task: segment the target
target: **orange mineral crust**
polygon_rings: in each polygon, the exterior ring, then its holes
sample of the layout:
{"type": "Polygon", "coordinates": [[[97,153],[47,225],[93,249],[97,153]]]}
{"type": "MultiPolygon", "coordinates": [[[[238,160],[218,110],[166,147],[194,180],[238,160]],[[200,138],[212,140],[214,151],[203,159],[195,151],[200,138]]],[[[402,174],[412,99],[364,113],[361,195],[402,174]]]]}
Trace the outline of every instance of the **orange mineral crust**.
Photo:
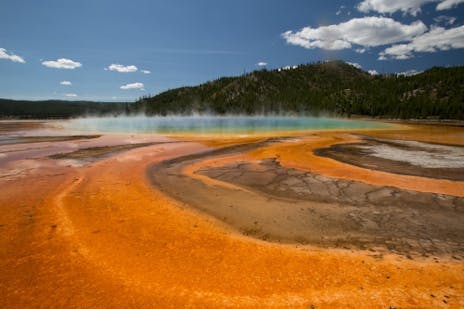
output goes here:
{"type": "MultiPolygon", "coordinates": [[[[304,137],[299,140],[286,143],[276,144],[253,151],[249,153],[252,157],[260,159],[267,158],[278,158],[281,164],[288,167],[306,170],[334,178],[354,180],[371,184],[382,186],[392,186],[404,189],[425,192],[431,192],[443,194],[447,194],[464,197],[464,182],[459,182],[446,180],[395,174],[369,169],[362,168],[313,154],[316,149],[323,148],[336,144],[351,143],[359,142],[361,140],[353,135],[345,133],[340,133],[336,134],[323,132],[325,133],[316,133],[310,136],[304,137]]],[[[403,138],[412,138],[418,134],[414,130],[410,136],[406,133],[401,133],[403,138]]],[[[393,135],[390,131],[384,131],[387,136],[393,135]]],[[[383,136],[380,132],[376,132],[376,136],[383,136]]]]}
{"type": "MultiPolygon", "coordinates": [[[[260,308],[265,307],[314,308],[417,308],[446,307],[459,308],[464,306],[464,264],[446,258],[410,259],[393,255],[379,256],[372,253],[267,243],[243,236],[221,223],[189,207],[167,197],[151,185],[146,175],[147,166],[162,160],[204,150],[205,146],[193,143],[155,145],[128,151],[83,167],[66,166],[44,159],[39,167],[27,174],[1,179],[0,210],[0,302],[1,308],[56,307],[167,307],[174,308],[237,307],[260,308]]],[[[323,143],[327,144],[337,139],[333,138],[323,143]]]]}
{"type": "Polygon", "coordinates": [[[461,126],[441,125],[415,125],[411,124],[405,125],[397,125],[391,130],[369,130],[366,135],[377,137],[392,139],[399,139],[420,141],[444,144],[449,144],[464,145],[464,129],[461,122],[461,126]]]}

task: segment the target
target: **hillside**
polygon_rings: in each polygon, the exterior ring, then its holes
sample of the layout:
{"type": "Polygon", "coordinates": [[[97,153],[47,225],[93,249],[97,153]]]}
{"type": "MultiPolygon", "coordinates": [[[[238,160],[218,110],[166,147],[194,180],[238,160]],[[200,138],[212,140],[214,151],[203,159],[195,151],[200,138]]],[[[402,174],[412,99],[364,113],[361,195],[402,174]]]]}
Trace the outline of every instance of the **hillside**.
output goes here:
{"type": "Polygon", "coordinates": [[[275,113],[304,114],[314,114],[325,113],[348,116],[355,114],[374,117],[411,118],[464,119],[464,67],[434,68],[413,76],[381,75],[373,76],[342,61],[333,61],[305,65],[289,68],[270,71],[266,70],[256,71],[242,76],[221,78],[195,87],[185,87],[167,91],[153,97],[143,98],[131,106],[131,110],[144,110],[148,115],[159,114],[164,115],[172,113],[190,114],[195,112],[221,114],[271,114],[275,113]]]}
{"type": "Polygon", "coordinates": [[[109,103],[99,102],[50,100],[46,101],[24,101],[0,99],[0,118],[44,119],[51,118],[69,118],[90,115],[96,116],[144,113],[154,115],[205,113],[220,114],[287,114],[310,115],[327,114],[345,116],[358,115],[383,118],[422,119],[455,119],[464,120],[464,67],[434,68],[413,76],[383,75],[373,76],[342,61],[324,62],[274,70],[261,70],[237,77],[225,77],[193,87],[183,87],[167,91],[152,97],[143,98],[134,103],[109,103]]]}
{"type": "Polygon", "coordinates": [[[102,116],[105,115],[117,115],[126,113],[130,106],[126,103],[108,103],[100,102],[78,101],[62,101],[58,100],[36,101],[28,101],[4,99],[0,99],[0,118],[38,119],[65,118],[69,118],[90,115],[102,116]]]}

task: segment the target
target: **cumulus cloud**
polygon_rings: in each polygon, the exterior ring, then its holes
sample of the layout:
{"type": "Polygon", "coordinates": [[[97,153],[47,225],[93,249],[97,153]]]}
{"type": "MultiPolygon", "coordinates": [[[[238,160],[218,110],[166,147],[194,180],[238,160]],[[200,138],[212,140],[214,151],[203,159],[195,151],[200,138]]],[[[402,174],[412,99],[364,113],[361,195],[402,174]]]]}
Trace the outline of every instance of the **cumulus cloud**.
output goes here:
{"type": "Polygon", "coordinates": [[[119,64],[112,64],[106,68],[106,70],[115,71],[122,73],[136,72],[139,69],[134,65],[130,65],[126,66],[119,64]]]}
{"type": "Polygon", "coordinates": [[[73,84],[69,81],[61,81],[60,84],[65,86],[69,86],[73,84]]]}
{"type": "Polygon", "coordinates": [[[464,0],[446,0],[439,3],[436,8],[438,11],[451,9],[457,6],[462,3],[464,3],[464,0]]]}
{"type": "Polygon", "coordinates": [[[77,97],[78,95],[74,93],[68,93],[64,95],[67,97],[77,97]]]}
{"type": "Polygon", "coordinates": [[[365,0],[357,5],[358,10],[362,12],[367,13],[372,11],[384,14],[392,14],[398,11],[415,16],[421,12],[421,7],[426,4],[431,3],[437,3],[436,10],[438,11],[450,9],[455,7],[461,3],[464,3],[464,0],[365,0]]]}
{"type": "Polygon", "coordinates": [[[288,44],[300,46],[309,49],[320,48],[328,50],[338,50],[351,48],[354,44],[365,48],[368,47],[379,46],[402,42],[411,40],[418,35],[424,33],[427,29],[426,25],[419,20],[409,25],[398,22],[390,18],[382,17],[364,17],[362,18],[355,18],[343,23],[315,28],[307,27],[295,32],[289,30],[281,35],[288,44]]]}
{"type": "Polygon", "coordinates": [[[415,16],[421,11],[421,8],[424,4],[432,2],[436,2],[439,0],[365,0],[357,5],[358,10],[365,13],[372,11],[384,14],[386,13],[391,14],[400,11],[404,13],[408,13],[415,16]]]}
{"type": "Polygon", "coordinates": [[[441,27],[434,27],[428,32],[414,38],[411,42],[404,44],[397,44],[385,49],[384,51],[379,54],[379,60],[394,59],[408,59],[414,57],[414,53],[422,52],[422,53],[426,52],[430,53],[440,51],[444,51],[452,49],[457,49],[464,48],[464,26],[447,29],[441,27]]]}
{"type": "Polygon", "coordinates": [[[138,89],[143,90],[144,88],[144,84],[139,82],[135,82],[137,83],[132,83],[126,84],[121,86],[120,89],[125,90],[138,89]]]}
{"type": "Polygon", "coordinates": [[[82,66],[82,64],[73,60],[64,58],[61,58],[54,61],[43,61],[42,64],[43,65],[50,68],[63,69],[74,69],[78,68],[82,66]]]}
{"type": "Polygon", "coordinates": [[[268,63],[266,62],[258,62],[256,65],[260,67],[264,67],[268,65],[268,63]]]}
{"type": "Polygon", "coordinates": [[[345,62],[348,64],[356,68],[360,69],[363,67],[359,64],[354,62],[345,62]]]}
{"type": "Polygon", "coordinates": [[[21,57],[17,55],[10,53],[9,55],[7,51],[5,48],[0,48],[0,59],[6,59],[14,62],[21,63],[25,63],[25,60],[21,57]]]}
{"type": "Polygon", "coordinates": [[[380,74],[375,70],[373,68],[372,70],[368,70],[368,73],[373,76],[378,75],[380,74]]]}
{"type": "Polygon", "coordinates": [[[147,70],[142,70],[140,71],[144,74],[151,74],[151,71],[147,70]]]}

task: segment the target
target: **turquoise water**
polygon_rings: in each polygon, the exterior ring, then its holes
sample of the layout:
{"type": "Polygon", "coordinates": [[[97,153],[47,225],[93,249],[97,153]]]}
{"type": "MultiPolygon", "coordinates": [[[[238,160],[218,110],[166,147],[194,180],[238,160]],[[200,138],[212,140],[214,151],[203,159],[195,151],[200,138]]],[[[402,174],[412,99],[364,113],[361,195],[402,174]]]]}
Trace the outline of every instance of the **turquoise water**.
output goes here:
{"type": "Polygon", "coordinates": [[[69,129],[98,132],[131,133],[215,133],[247,134],[284,131],[316,130],[329,129],[349,129],[372,128],[387,128],[388,125],[376,122],[318,117],[285,117],[263,116],[177,116],[155,117],[141,117],[118,117],[96,118],[83,118],[71,120],[63,123],[63,126],[69,129]]]}

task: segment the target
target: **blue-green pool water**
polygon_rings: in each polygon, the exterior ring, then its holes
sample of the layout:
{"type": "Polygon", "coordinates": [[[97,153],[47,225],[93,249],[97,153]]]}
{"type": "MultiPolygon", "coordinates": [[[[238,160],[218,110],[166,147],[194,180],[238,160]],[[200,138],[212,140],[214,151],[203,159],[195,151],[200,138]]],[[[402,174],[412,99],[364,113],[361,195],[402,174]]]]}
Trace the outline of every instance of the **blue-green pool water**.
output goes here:
{"type": "Polygon", "coordinates": [[[127,133],[159,133],[163,134],[176,133],[195,133],[228,134],[248,134],[285,131],[319,130],[328,129],[350,129],[373,128],[387,128],[388,124],[370,121],[365,121],[318,117],[252,116],[180,116],[150,117],[138,116],[136,117],[116,117],[94,118],[81,118],[68,121],[63,124],[65,128],[76,130],[100,132],[127,133]]]}

